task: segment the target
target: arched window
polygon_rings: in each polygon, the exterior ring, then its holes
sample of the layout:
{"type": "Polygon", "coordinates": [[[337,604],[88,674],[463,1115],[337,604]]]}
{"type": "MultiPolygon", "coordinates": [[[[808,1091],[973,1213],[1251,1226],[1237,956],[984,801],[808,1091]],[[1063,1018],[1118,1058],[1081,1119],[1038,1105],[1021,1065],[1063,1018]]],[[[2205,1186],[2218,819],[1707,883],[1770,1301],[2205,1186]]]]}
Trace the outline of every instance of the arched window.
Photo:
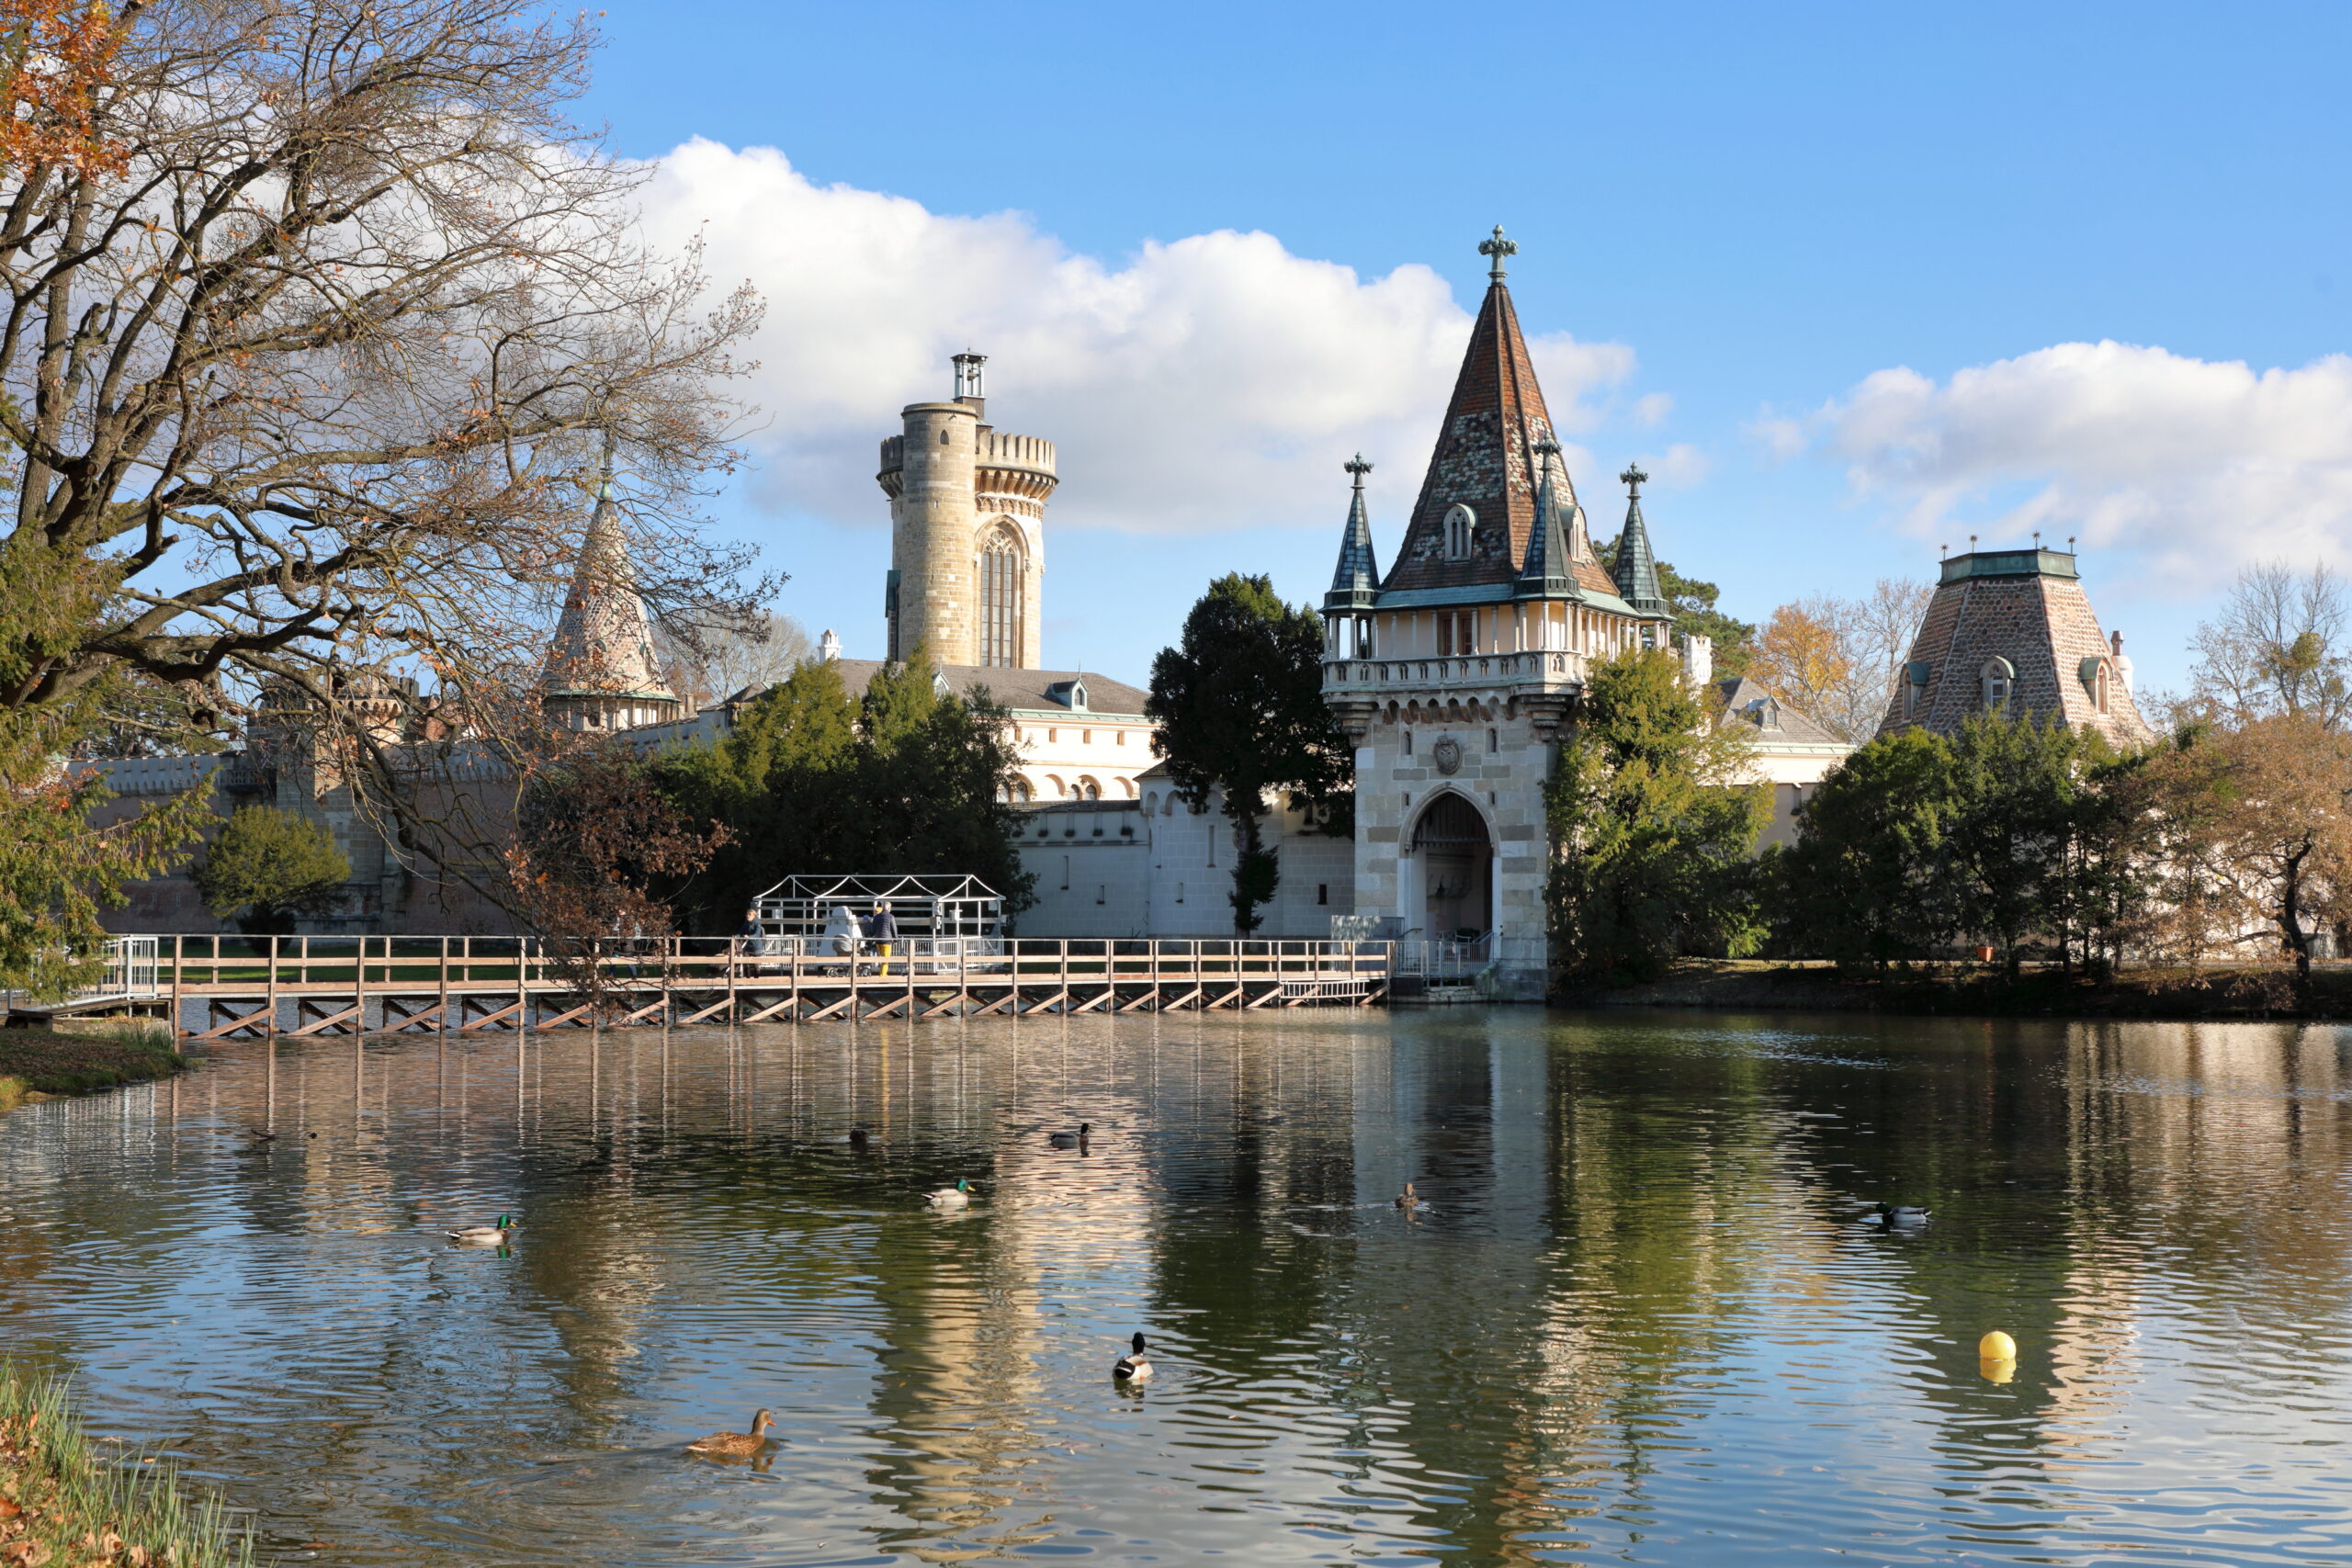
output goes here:
{"type": "Polygon", "coordinates": [[[979,558],[978,574],[980,589],[979,662],[983,667],[1019,668],[1023,665],[1022,636],[1023,615],[1023,562],[1019,542],[1009,529],[1001,527],[990,535],[979,558]]]}
{"type": "Polygon", "coordinates": [[[1443,521],[1443,538],[1445,559],[1465,560],[1470,558],[1476,522],[1475,513],[1468,506],[1457,503],[1445,513],[1443,521]]]}
{"type": "Polygon", "coordinates": [[[1988,709],[1999,707],[2010,700],[2013,691],[2015,676],[2014,667],[2005,659],[1996,657],[1986,661],[1982,671],[1984,705],[1988,709]]]}
{"type": "Polygon", "coordinates": [[[1101,799],[1101,786],[1098,781],[1091,777],[1082,777],[1078,781],[1077,793],[1080,798],[1091,801],[1101,799]]]}

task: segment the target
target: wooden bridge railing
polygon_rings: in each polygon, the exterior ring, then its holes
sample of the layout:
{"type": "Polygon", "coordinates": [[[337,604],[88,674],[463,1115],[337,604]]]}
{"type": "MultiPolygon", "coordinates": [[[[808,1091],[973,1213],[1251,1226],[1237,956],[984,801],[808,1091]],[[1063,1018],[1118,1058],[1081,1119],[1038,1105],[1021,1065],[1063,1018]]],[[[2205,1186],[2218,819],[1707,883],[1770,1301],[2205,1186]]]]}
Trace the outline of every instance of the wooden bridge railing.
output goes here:
{"type": "Polygon", "coordinates": [[[575,1024],[720,1023],[877,1017],[1351,1004],[1385,1000],[1396,958],[1391,943],[1251,939],[903,939],[887,953],[863,941],[849,953],[830,938],[616,940],[593,953],[565,954],[530,937],[269,936],[161,938],[157,977],[175,1026],[201,1037],[410,1029],[547,1028],[575,1024]],[[204,1022],[187,1028],[189,1007],[200,1008],[204,1022]]]}

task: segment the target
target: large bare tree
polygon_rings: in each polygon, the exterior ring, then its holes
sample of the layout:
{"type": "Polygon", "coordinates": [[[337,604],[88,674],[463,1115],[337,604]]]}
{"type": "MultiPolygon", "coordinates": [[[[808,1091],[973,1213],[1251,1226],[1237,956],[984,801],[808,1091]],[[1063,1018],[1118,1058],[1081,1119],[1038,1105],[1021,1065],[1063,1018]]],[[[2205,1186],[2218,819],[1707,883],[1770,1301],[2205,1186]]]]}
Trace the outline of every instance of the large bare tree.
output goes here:
{"type": "Polygon", "coordinates": [[[2215,617],[2199,625],[2191,643],[2197,658],[2185,706],[2188,712],[2213,711],[2237,723],[2282,715],[2304,716],[2333,730],[2352,727],[2352,646],[2346,646],[2352,615],[2343,581],[2323,565],[2301,572],[2283,562],[2269,562],[2242,570],[2215,617]]]}
{"type": "Polygon", "coordinates": [[[656,603],[727,597],[734,566],[695,543],[693,497],[731,457],[730,352],[757,318],[747,289],[710,300],[693,260],[654,255],[637,240],[628,199],[639,173],[606,157],[565,110],[585,84],[594,31],[528,0],[125,0],[86,127],[105,157],[26,155],[0,172],[0,433],[15,461],[8,559],[80,577],[96,607],[71,636],[27,640],[0,615],[0,710],[62,703],[113,671],[179,687],[279,683],[329,705],[340,692],[405,692],[371,671],[417,674],[481,726],[514,705],[577,547],[604,443],[616,442],[641,581],[656,603]]]}

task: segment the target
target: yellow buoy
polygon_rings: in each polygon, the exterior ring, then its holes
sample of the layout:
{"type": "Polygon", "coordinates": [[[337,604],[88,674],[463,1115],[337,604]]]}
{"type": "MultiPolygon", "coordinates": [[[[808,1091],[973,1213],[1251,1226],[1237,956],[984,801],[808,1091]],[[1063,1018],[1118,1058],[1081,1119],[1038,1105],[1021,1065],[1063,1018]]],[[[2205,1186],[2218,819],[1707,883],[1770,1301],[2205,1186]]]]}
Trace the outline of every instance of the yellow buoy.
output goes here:
{"type": "Polygon", "coordinates": [[[2005,1332],[1996,1330],[1985,1334],[1981,1339],[1979,1345],[1980,1359],[1988,1361],[2012,1361],[2016,1359],[2017,1349],[2014,1339],[2005,1332]]]}
{"type": "Polygon", "coordinates": [[[1980,1359],[1980,1373],[1987,1382],[1996,1384],[2006,1384],[2013,1381],[2017,1369],[2014,1359],[1998,1359],[1991,1358],[1980,1359]]]}

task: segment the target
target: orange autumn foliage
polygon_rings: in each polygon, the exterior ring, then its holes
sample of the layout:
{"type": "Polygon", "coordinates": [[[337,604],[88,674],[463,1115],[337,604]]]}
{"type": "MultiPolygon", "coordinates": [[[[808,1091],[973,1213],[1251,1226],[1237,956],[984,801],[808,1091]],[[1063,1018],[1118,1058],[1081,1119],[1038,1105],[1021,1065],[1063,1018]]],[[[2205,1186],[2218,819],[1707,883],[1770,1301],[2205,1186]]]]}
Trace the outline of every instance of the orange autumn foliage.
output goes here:
{"type": "Polygon", "coordinates": [[[123,150],[102,136],[97,124],[98,100],[124,37],[128,15],[140,9],[135,2],[120,12],[96,0],[0,0],[0,163],[10,168],[65,164],[91,170],[119,170],[124,164],[123,150]]]}

